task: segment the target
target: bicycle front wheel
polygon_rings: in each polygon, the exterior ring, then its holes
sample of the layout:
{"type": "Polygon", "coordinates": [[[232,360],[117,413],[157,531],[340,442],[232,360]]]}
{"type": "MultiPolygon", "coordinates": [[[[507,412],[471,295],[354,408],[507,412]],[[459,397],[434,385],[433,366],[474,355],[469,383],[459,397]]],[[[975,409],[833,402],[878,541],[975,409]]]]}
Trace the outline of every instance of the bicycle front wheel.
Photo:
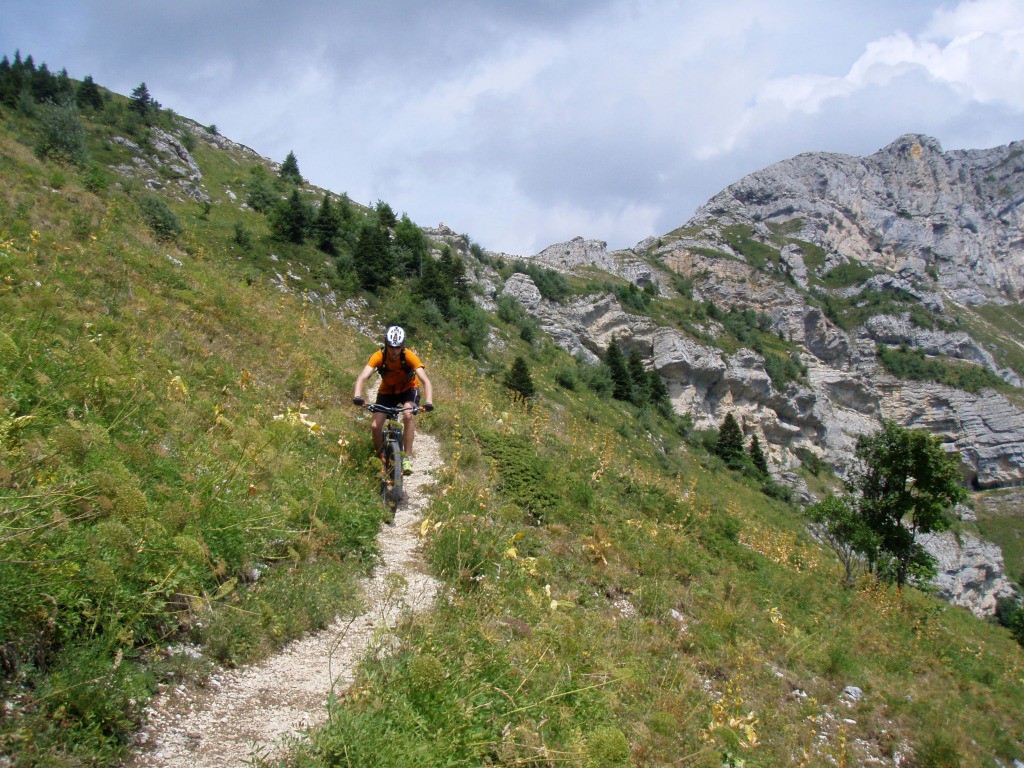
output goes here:
{"type": "Polygon", "coordinates": [[[391,466],[387,469],[390,475],[389,479],[391,483],[391,501],[393,507],[397,507],[406,496],[404,496],[404,491],[401,486],[402,477],[401,472],[401,450],[396,441],[391,446],[391,466]]]}

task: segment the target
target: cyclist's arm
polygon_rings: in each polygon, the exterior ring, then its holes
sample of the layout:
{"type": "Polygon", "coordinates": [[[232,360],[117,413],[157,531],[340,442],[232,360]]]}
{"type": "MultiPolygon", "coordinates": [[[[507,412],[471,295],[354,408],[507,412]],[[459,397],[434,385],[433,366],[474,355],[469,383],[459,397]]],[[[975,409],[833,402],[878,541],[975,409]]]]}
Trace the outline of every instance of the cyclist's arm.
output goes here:
{"type": "Polygon", "coordinates": [[[367,364],[364,368],[355,381],[353,398],[360,398],[362,395],[362,388],[368,378],[374,373],[375,369],[367,364]]]}
{"type": "Polygon", "coordinates": [[[423,367],[419,367],[414,372],[421,383],[423,388],[423,399],[424,403],[432,403],[432,384],[427,376],[423,367]]]}

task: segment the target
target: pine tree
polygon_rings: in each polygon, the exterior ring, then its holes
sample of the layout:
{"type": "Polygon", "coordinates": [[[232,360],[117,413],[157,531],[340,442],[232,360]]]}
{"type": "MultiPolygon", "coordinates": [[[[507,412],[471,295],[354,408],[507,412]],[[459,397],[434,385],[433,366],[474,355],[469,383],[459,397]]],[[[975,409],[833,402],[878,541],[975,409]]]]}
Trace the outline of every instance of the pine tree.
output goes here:
{"type": "Polygon", "coordinates": [[[426,237],[421,229],[409,218],[406,213],[402,217],[395,227],[395,244],[399,251],[401,260],[405,271],[407,275],[421,275],[424,262],[429,253],[429,247],[426,237]]]}
{"type": "Polygon", "coordinates": [[[517,356],[505,377],[504,386],[519,396],[527,400],[533,398],[536,394],[536,388],[525,359],[521,356],[517,356]]]}
{"type": "Polygon", "coordinates": [[[730,468],[739,468],[743,463],[745,453],[743,435],[740,426],[730,411],[725,417],[720,428],[715,450],[716,454],[723,459],[730,468]]]}
{"type": "Polygon", "coordinates": [[[639,350],[633,349],[630,353],[628,360],[628,369],[632,386],[632,394],[630,399],[637,405],[642,407],[651,403],[651,397],[648,376],[639,350]]]}
{"type": "Polygon", "coordinates": [[[329,196],[325,194],[317,213],[313,226],[318,248],[326,253],[335,254],[336,250],[335,240],[339,236],[341,229],[341,223],[340,216],[335,208],[331,203],[329,196]]]}
{"type": "Polygon", "coordinates": [[[389,230],[395,228],[398,222],[396,215],[390,205],[382,200],[378,200],[375,209],[376,215],[380,226],[385,229],[389,230]]]}
{"type": "Polygon", "coordinates": [[[31,87],[32,95],[37,103],[41,103],[55,99],[57,92],[57,84],[55,79],[44,62],[33,74],[31,82],[31,87]]]}
{"type": "Polygon", "coordinates": [[[631,399],[633,386],[626,360],[616,339],[613,338],[606,352],[604,362],[608,367],[613,383],[612,395],[616,399],[627,401],[631,399]]]}
{"type": "Polygon", "coordinates": [[[451,293],[450,286],[445,279],[441,268],[436,260],[428,257],[422,265],[422,273],[416,285],[416,293],[423,300],[432,302],[446,319],[450,318],[450,307],[451,293]]]}
{"type": "Polygon", "coordinates": [[[281,178],[297,185],[302,184],[304,180],[300,173],[296,157],[293,151],[290,151],[286,157],[280,168],[279,174],[281,178]]]}
{"type": "Polygon", "coordinates": [[[390,284],[394,278],[397,270],[387,233],[374,222],[367,222],[360,231],[354,250],[353,259],[360,282],[365,289],[373,291],[390,284]]]}
{"type": "Polygon", "coordinates": [[[672,412],[672,406],[667,386],[661,376],[652,368],[647,375],[647,388],[650,394],[650,400],[657,410],[666,415],[672,412]]]}
{"type": "Polygon", "coordinates": [[[754,435],[751,439],[748,452],[752,463],[755,469],[761,474],[765,476],[769,476],[769,469],[766,457],[761,447],[758,436],[754,435]]]}
{"type": "Polygon", "coordinates": [[[312,223],[313,215],[309,207],[302,199],[297,188],[294,188],[289,199],[278,204],[271,210],[270,221],[271,230],[276,237],[298,244],[303,243],[312,223]]]}
{"type": "Polygon", "coordinates": [[[137,113],[148,123],[155,112],[160,106],[151,96],[144,81],[132,91],[130,99],[130,108],[137,113]]]}
{"type": "Polygon", "coordinates": [[[86,75],[78,89],[76,96],[77,103],[80,108],[91,108],[97,111],[102,110],[104,106],[103,98],[98,86],[91,75],[86,75]]]}

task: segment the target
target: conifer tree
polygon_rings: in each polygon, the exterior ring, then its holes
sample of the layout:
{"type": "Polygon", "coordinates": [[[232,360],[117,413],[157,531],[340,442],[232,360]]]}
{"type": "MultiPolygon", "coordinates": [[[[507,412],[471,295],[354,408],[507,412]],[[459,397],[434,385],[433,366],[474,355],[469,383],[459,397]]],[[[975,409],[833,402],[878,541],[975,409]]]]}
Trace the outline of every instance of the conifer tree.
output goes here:
{"type": "Polygon", "coordinates": [[[130,108],[141,116],[144,121],[148,123],[154,114],[160,107],[159,103],[154,100],[150,93],[144,81],[132,91],[130,99],[130,108]]]}
{"type": "Polygon", "coordinates": [[[395,227],[395,244],[407,275],[417,275],[422,274],[423,265],[429,253],[429,246],[422,230],[409,218],[405,213],[395,227]]]}
{"type": "Polygon", "coordinates": [[[281,178],[297,185],[302,184],[304,180],[300,173],[296,157],[293,151],[290,151],[281,166],[279,174],[281,178]]]}
{"type": "Polygon", "coordinates": [[[374,222],[366,222],[360,231],[353,253],[353,261],[362,286],[367,290],[374,291],[391,283],[397,272],[387,233],[374,222]]]}
{"type": "Polygon", "coordinates": [[[398,222],[396,215],[390,205],[382,200],[378,200],[375,210],[378,221],[381,227],[388,230],[395,228],[398,222]]]}
{"type": "Polygon", "coordinates": [[[521,397],[528,400],[532,398],[536,395],[536,388],[525,359],[521,356],[517,356],[505,377],[504,386],[521,397]]]}
{"type": "Polygon", "coordinates": [[[613,384],[612,394],[615,399],[630,401],[632,394],[633,386],[626,360],[616,339],[613,338],[606,352],[604,361],[610,372],[613,384]]]}
{"type": "Polygon", "coordinates": [[[309,206],[302,199],[296,187],[287,201],[282,201],[271,210],[270,223],[271,229],[276,237],[298,244],[303,243],[311,225],[313,216],[309,206]]]}
{"type": "Polygon", "coordinates": [[[753,466],[759,473],[765,476],[769,476],[769,469],[766,457],[761,447],[759,439],[757,435],[753,435],[749,447],[749,455],[753,466]]]}
{"type": "Polygon", "coordinates": [[[17,89],[11,64],[6,55],[0,61],[0,104],[12,107],[16,104],[17,89]]]}
{"type": "Polygon", "coordinates": [[[724,460],[729,467],[735,469],[742,466],[745,454],[744,449],[744,443],[742,431],[731,411],[725,417],[720,428],[715,450],[716,454],[724,460]]]}
{"type": "Polygon", "coordinates": [[[326,253],[335,254],[336,250],[335,240],[339,236],[341,229],[341,222],[339,213],[331,203],[329,196],[325,193],[317,213],[313,226],[318,248],[326,253]]]}
{"type": "Polygon", "coordinates": [[[103,98],[98,86],[91,75],[86,75],[78,89],[76,96],[77,103],[80,108],[91,108],[97,111],[102,110],[104,106],[103,98]]]}
{"type": "Polygon", "coordinates": [[[632,386],[632,394],[630,399],[637,405],[642,407],[651,403],[651,394],[649,386],[649,379],[639,350],[633,349],[630,353],[628,360],[628,369],[632,386]]]}
{"type": "Polygon", "coordinates": [[[672,407],[667,386],[661,376],[652,368],[647,374],[647,388],[650,395],[650,400],[657,410],[665,414],[671,413],[672,407]]]}

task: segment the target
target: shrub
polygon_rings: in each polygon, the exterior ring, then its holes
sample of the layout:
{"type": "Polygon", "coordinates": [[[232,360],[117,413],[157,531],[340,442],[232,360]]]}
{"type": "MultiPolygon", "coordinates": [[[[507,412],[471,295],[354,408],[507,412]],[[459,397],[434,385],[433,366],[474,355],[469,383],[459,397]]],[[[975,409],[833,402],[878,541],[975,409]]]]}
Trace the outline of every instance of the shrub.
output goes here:
{"type": "Polygon", "coordinates": [[[36,155],[42,159],[56,159],[82,166],[88,161],[88,154],[86,132],[72,101],[60,104],[52,104],[45,106],[40,121],[41,138],[35,149],[36,155]]]}
{"type": "Polygon", "coordinates": [[[243,222],[236,222],[234,225],[234,242],[245,250],[249,250],[253,244],[253,235],[243,222]]]}
{"type": "Polygon", "coordinates": [[[183,231],[179,219],[164,199],[153,195],[148,195],[139,200],[139,205],[145,221],[159,239],[166,241],[173,241],[183,231]]]}
{"type": "Polygon", "coordinates": [[[247,190],[246,201],[251,208],[261,213],[267,213],[279,202],[279,196],[264,171],[263,173],[254,172],[253,177],[246,186],[247,190]]]}
{"type": "Polygon", "coordinates": [[[556,383],[563,388],[571,391],[576,389],[577,377],[576,369],[572,366],[565,364],[558,367],[555,372],[554,377],[556,383]]]}
{"type": "Polygon", "coordinates": [[[874,270],[858,262],[849,262],[837,266],[827,272],[822,278],[825,285],[832,288],[842,288],[862,283],[875,274],[874,270]]]}
{"type": "Polygon", "coordinates": [[[610,726],[603,726],[596,729],[589,734],[586,745],[587,765],[593,768],[607,768],[628,765],[630,754],[629,744],[623,732],[617,728],[610,726]]]}

